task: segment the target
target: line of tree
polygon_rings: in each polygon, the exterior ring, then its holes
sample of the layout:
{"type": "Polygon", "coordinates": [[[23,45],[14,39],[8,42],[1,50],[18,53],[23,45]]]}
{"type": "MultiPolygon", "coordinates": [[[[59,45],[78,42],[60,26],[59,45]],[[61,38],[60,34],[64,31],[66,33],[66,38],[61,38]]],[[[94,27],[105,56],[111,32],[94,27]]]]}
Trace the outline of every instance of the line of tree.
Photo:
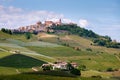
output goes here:
{"type": "Polygon", "coordinates": [[[105,39],[97,38],[99,39],[93,39],[94,46],[95,45],[104,46],[108,48],[120,48],[120,43],[108,40],[107,38],[107,40],[105,39]]]}
{"type": "MultiPolygon", "coordinates": [[[[1,31],[8,34],[12,35],[13,34],[21,34],[25,35],[26,39],[30,39],[32,37],[32,33],[29,32],[21,32],[17,30],[13,30],[15,31],[13,32],[9,29],[2,28],[1,31]]],[[[36,32],[33,33],[34,35],[35,33],[36,32]]]]}
{"type": "Polygon", "coordinates": [[[12,35],[12,31],[9,29],[2,28],[1,31],[8,34],[12,35]]]}
{"type": "Polygon", "coordinates": [[[52,29],[55,30],[65,30],[70,32],[70,34],[76,34],[82,37],[87,37],[94,38],[98,38],[100,36],[96,34],[91,30],[88,30],[84,28],[82,28],[76,25],[72,25],[66,24],[68,25],[63,25],[53,26],[52,29]]]}
{"type": "Polygon", "coordinates": [[[108,48],[120,48],[120,43],[112,41],[112,39],[108,36],[101,36],[95,33],[91,30],[86,29],[84,28],[80,28],[82,27],[75,25],[71,25],[68,24],[64,25],[52,26],[52,29],[56,31],[59,30],[63,30],[67,31],[71,34],[80,35],[78,36],[84,37],[93,41],[94,45],[103,46],[107,47],[108,48]]]}

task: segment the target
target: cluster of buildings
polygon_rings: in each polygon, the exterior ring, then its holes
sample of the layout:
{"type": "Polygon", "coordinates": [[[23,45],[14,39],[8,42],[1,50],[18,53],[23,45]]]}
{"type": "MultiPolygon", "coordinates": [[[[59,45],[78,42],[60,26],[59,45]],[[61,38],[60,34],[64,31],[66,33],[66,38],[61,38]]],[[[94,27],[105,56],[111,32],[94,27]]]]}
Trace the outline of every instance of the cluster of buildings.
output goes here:
{"type": "MultiPolygon", "coordinates": [[[[40,21],[33,25],[26,26],[20,27],[17,29],[13,30],[13,32],[19,31],[17,32],[47,32],[49,26],[50,27],[56,25],[61,25],[62,23],[60,18],[58,22],[48,21],[43,22],[45,23],[40,22],[40,21]]],[[[52,32],[52,30],[49,31],[52,32]]]]}
{"type": "MultiPolygon", "coordinates": [[[[67,62],[57,61],[57,62],[53,64],[54,63],[44,64],[43,63],[42,67],[49,66],[51,65],[53,70],[57,69],[61,69],[62,71],[62,69],[66,70],[67,68],[68,63],[67,62]]],[[[70,65],[74,67],[74,68],[78,67],[78,64],[74,62],[69,63],[72,64],[70,65]]]]}

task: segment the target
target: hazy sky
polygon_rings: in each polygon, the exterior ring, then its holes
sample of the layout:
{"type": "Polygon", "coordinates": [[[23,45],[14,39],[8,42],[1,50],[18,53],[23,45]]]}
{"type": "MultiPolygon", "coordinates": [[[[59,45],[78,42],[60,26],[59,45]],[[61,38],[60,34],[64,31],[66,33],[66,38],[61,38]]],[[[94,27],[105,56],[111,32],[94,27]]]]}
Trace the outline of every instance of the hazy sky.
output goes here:
{"type": "Polygon", "coordinates": [[[77,23],[79,25],[88,29],[90,29],[97,33],[101,35],[107,35],[118,41],[120,41],[120,4],[120,0],[0,0],[0,28],[4,27],[7,28],[17,28],[21,26],[25,26],[30,24],[34,24],[38,21],[40,21],[44,22],[45,20],[49,20],[56,21],[61,18],[64,23],[73,22],[77,23]]]}

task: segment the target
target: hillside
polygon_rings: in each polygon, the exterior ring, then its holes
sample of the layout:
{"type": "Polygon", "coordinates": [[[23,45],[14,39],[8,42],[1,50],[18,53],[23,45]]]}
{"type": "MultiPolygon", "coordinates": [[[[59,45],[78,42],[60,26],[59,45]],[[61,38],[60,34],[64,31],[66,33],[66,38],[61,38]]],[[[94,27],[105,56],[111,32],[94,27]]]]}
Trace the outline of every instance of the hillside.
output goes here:
{"type": "Polygon", "coordinates": [[[97,34],[91,30],[86,29],[84,28],[80,28],[82,27],[72,24],[74,25],[66,24],[62,24],[64,25],[53,26],[49,28],[54,30],[54,33],[59,32],[61,32],[61,30],[64,34],[64,31],[67,31],[67,34],[71,34],[78,35],[78,36],[86,38],[90,40],[95,44],[93,45],[103,46],[109,48],[120,48],[120,43],[113,41],[112,40],[109,36],[101,36],[97,34]]]}
{"type": "Polygon", "coordinates": [[[59,37],[55,38],[41,38],[41,41],[51,42],[52,43],[56,43],[64,46],[65,47],[52,48],[48,48],[32,47],[34,46],[30,47],[26,47],[28,48],[42,54],[54,57],[58,59],[64,60],[68,60],[78,62],[80,64],[84,64],[91,68],[91,69],[95,69],[99,70],[100,69],[104,70],[108,68],[106,67],[113,67],[113,64],[115,69],[115,64],[117,69],[117,66],[120,66],[118,63],[119,63],[119,60],[115,57],[118,56],[119,56],[120,50],[118,49],[102,47],[103,46],[97,46],[91,45],[92,43],[92,41],[88,39],[84,38],[74,35],[59,35],[59,37]],[[46,50],[46,49],[50,51],[49,52],[47,51],[46,50]],[[74,49],[77,48],[78,48],[78,50],[74,49]],[[103,65],[104,67],[100,66],[103,65]],[[89,60],[90,59],[92,60],[89,60]],[[110,65],[107,65],[108,64],[110,65]]]}
{"type": "Polygon", "coordinates": [[[44,63],[46,63],[46,62],[35,59],[31,57],[20,54],[14,54],[12,55],[11,55],[4,57],[0,59],[0,66],[5,67],[9,67],[22,68],[30,68],[36,66],[40,66],[44,63]]]}
{"type": "MultiPolygon", "coordinates": [[[[120,49],[114,48],[108,48],[104,46],[100,46],[94,45],[94,43],[92,40],[92,38],[80,36],[76,34],[69,34],[69,33],[65,31],[65,32],[45,33],[43,33],[43,32],[36,35],[32,33],[32,37],[30,39],[26,39],[25,34],[12,34],[12,35],[1,32],[0,37],[0,70],[1,70],[0,74],[8,75],[8,74],[12,75],[13,74],[18,74],[18,72],[33,72],[35,71],[31,68],[34,67],[39,70],[42,70],[38,67],[44,63],[54,62],[58,60],[69,62],[75,62],[79,65],[77,66],[85,65],[87,71],[82,71],[82,77],[90,77],[95,75],[99,75],[103,77],[104,78],[109,78],[115,76],[119,77],[120,75],[120,74],[116,74],[118,75],[115,74],[120,72],[115,72],[108,73],[110,72],[104,72],[108,70],[107,69],[111,68],[114,70],[115,70],[119,71],[120,67],[120,49]],[[21,53],[19,54],[13,54],[14,51],[18,51],[21,53]],[[89,72],[91,73],[93,74],[89,74],[89,72]],[[7,71],[8,73],[5,72],[7,71]]],[[[26,76],[30,74],[27,74],[25,75],[23,74],[17,76],[26,76]]],[[[47,77],[52,78],[50,77],[54,78],[50,75],[47,77]]],[[[34,77],[36,77],[36,75],[31,75],[34,77]]],[[[70,78],[72,80],[72,78],[68,77],[64,79],[70,78]]],[[[42,75],[45,76],[46,76],[46,74],[42,75]]],[[[95,79],[90,79],[93,80],[97,80],[95,79]]],[[[11,76],[14,77],[14,76],[15,75],[11,76]]],[[[56,80],[56,75],[55,77],[56,80]]]]}

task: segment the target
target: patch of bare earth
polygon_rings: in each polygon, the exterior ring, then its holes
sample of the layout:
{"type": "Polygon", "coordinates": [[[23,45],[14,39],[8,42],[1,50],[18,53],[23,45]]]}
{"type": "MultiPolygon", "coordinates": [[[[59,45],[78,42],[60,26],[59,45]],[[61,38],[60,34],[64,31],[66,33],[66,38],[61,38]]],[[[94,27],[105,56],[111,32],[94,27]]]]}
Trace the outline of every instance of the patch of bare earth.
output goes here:
{"type": "Polygon", "coordinates": [[[40,33],[36,36],[39,38],[47,38],[58,37],[55,35],[43,33],[40,33]]]}
{"type": "Polygon", "coordinates": [[[60,39],[64,40],[67,41],[67,40],[71,40],[71,38],[70,37],[66,35],[66,36],[60,39]]]}
{"type": "Polygon", "coordinates": [[[110,74],[115,77],[120,77],[120,69],[119,71],[109,72],[105,72],[108,74],[110,74]]]}

